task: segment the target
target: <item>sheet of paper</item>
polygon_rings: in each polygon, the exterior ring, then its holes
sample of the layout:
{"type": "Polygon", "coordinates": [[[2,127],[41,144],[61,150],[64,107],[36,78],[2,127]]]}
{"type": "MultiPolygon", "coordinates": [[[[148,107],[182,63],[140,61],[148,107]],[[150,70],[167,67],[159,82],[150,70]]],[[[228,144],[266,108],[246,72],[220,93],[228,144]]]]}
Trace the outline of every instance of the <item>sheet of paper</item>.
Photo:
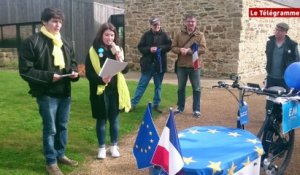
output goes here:
{"type": "Polygon", "coordinates": [[[117,74],[117,73],[122,71],[127,65],[129,63],[125,62],[122,62],[107,58],[101,69],[100,74],[99,72],[99,76],[103,77],[107,77],[108,76],[112,77],[117,74]]]}
{"type": "Polygon", "coordinates": [[[60,77],[67,77],[72,75],[74,74],[62,74],[64,75],[60,75],[60,77]]]}

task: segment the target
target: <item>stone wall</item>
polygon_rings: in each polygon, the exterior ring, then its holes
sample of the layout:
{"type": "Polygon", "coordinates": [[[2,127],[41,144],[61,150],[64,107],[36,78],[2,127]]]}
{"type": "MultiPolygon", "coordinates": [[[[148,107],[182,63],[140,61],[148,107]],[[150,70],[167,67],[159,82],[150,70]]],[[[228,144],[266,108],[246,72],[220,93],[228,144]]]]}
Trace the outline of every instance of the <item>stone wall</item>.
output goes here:
{"type": "MultiPolygon", "coordinates": [[[[162,28],[173,38],[180,29],[183,22],[183,16],[188,13],[196,14],[198,27],[205,35],[207,42],[207,50],[205,54],[201,56],[203,63],[203,75],[207,77],[226,77],[232,73],[238,73],[245,77],[252,76],[258,74],[264,73],[265,59],[265,53],[264,55],[265,46],[268,36],[273,34],[275,23],[283,21],[289,23],[291,27],[289,34],[294,40],[299,41],[300,36],[298,31],[300,18],[249,18],[248,13],[248,8],[261,7],[285,7],[267,0],[254,1],[252,0],[191,0],[188,1],[176,0],[171,1],[167,0],[127,0],[125,3],[125,44],[126,58],[134,64],[133,70],[139,70],[139,59],[141,56],[137,49],[137,45],[143,33],[150,28],[148,20],[151,16],[158,16],[161,20],[162,28]]],[[[168,71],[172,72],[174,68],[173,66],[176,55],[170,52],[168,55],[168,71]]]]}
{"type": "Polygon", "coordinates": [[[6,66],[10,67],[13,63],[13,65],[16,65],[18,61],[18,56],[17,49],[15,48],[0,48],[0,67],[8,67],[6,66]]]}

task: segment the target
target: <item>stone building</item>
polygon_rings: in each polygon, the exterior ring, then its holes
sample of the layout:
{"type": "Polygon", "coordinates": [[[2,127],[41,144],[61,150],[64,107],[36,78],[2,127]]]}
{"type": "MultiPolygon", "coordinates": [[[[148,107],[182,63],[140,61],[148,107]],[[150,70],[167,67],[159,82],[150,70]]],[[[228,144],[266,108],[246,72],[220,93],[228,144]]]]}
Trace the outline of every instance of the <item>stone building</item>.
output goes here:
{"type": "Polygon", "coordinates": [[[10,64],[10,62],[16,64],[17,60],[17,48],[24,39],[37,32],[38,32],[42,24],[40,19],[42,10],[47,7],[56,7],[63,10],[66,18],[63,25],[61,32],[64,37],[71,41],[75,50],[77,61],[80,63],[84,63],[87,52],[99,28],[100,24],[109,21],[115,24],[122,38],[124,37],[124,24],[118,25],[114,23],[119,20],[120,16],[123,21],[124,4],[124,0],[46,0],[48,1],[42,0],[0,0],[0,67],[4,67],[10,64]]]}
{"type": "MultiPolygon", "coordinates": [[[[152,16],[158,16],[161,20],[162,28],[173,38],[180,28],[183,22],[183,16],[188,13],[194,13],[197,17],[199,29],[204,33],[207,41],[207,50],[205,54],[201,56],[203,68],[202,74],[207,77],[226,77],[232,73],[236,73],[244,77],[265,73],[265,45],[269,35],[273,35],[275,24],[283,21],[289,24],[291,28],[288,33],[290,37],[300,43],[300,33],[299,26],[300,18],[254,18],[249,17],[249,8],[288,8],[297,6],[300,7],[299,2],[292,0],[282,0],[277,2],[270,0],[191,0],[187,1],[179,0],[125,0],[125,28],[126,58],[133,62],[133,69],[139,70],[139,59],[141,55],[137,49],[137,45],[142,35],[149,27],[148,19],[152,16]]],[[[176,55],[170,52],[168,55],[168,69],[171,73],[174,68],[174,62],[176,55]]]]}

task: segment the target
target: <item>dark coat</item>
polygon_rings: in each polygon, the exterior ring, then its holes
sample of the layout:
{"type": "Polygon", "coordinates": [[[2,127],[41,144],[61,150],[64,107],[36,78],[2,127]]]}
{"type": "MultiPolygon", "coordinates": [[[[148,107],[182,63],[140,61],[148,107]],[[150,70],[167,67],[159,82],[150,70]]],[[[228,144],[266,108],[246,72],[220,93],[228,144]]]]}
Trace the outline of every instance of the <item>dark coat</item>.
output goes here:
{"type": "MultiPolygon", "coordinates": [[[[286,35],[286,40],[284,45],[283,58],[282,71],[283,71],[292,63],[293,63],[300,60],[299,59],[298,51],[296,51],[297,47],[298,44],[287,36],[286,35]]],[[[266,49],[265,54],[266,52],[267,60],[266,69],[267,73],[270,73],[273,59],[273,52],[275,45],[275,37],[274,35],[268,38],[270,39],[268,40],[266,45],[266,49]]]]}
{"type": "Polygon", "coordinates": [[[159,71],[159,64],[156,57],[156,53],[152,53],[150,52],[150,48],[155,46],[161,49],[161,53],[162,69],[163,72],[166,72],[167,68],[167,54],[171,49],[172,42],[168,35],[163,31],[161,30],[158,32],[152,32],[152,30],[148,30],[150,31],[145,32],[140,41],[138,45],[138,49],[142,55],[141,59],[140,60],[141,71],[144,72],[149,71],[151,64],[154,63],[157,71],[159,71]]]}
{"type": "MultiPolygon", "coordinates": [[[[106,86],[104,91],[101,95],[97,95],[97,89],[98,85],[105,85],[105,83],[103,82],[101,77],[95,71],[91,62],[91,61],[89,53],[86,58],[85,64],[86,76],[89,81],[90,96],[90,100],[92,113],[92,117],[95,118],[99,118],[111,116],[118,115],[119,111],[118,109],[119,105],[119,98],[117,86],[117,75],[113,76],[111,79],[110,83],[106,86]]],[[[94,40],[93,47],[97,53],[99,48],[103,48],[104,50],[103,55],[100,59],[100,55],[99,58],[101,67],[103,67],[104,62],[108,58],[112,59],[116,59],[115,57],[110,50],[105,49],[103,46],[101,46],[99,42],[95,41],[94,40]]],[[[121,72],[123,73],[127,73],[128,69],[128,67],[127,67],[121,72]]]]}
{"type": "Polygon", "coordinates": [[[21,76],[24,80],[28,82],[30,89],[29,93],[35,97],[42,95],[46,95],[54,97],[67,97],[71,95],[71,88],[70,81],[78,81],[79,77],[76,79],[72,79],[68,77],[63,78],[57,82],[53,82],[53,77],[54,73],[59,74],[65,74],[70,73],[74,71],[78,72],[77,67],[77,63],[75,59],[74,52],[71,44],[62,38],[63,43],[62,50],[64,55],[65,63],[65,69],[60,70],[58,66],[54,66],[54,58],[52,54],[53,48],[54,47],[51,39],[39,32],[26,39],[21,45],[19,49],[19,72],[21,76]]]}

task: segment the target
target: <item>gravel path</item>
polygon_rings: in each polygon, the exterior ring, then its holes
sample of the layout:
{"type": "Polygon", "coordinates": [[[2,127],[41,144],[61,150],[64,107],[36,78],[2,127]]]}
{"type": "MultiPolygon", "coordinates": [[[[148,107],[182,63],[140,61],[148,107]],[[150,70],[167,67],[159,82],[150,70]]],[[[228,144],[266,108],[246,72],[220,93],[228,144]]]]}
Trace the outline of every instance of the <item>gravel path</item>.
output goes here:
{"type": "MultiPolygon", "coordinates": [[[[235,127],[235,116],[237,108],[236,103],[230,94],[225,91],[226,90],[218,89],[204,88],[202,92],[202,99],[201,103],[202,115],[199,119],[192,117],[192,112],[191,107],[192,101],[191,97],[187,99],[185,112],[182,114],[175,117],[178,131],[194,126],[213,125],[223,125],[233,127],[235,127]]],[[[88,159],[80,169],[72,173],[72,175],[144,175],[149,174],[148,170],[137,170],[135,160],[132,153],[132,149],[137,133],[133,133],[120,140],[119,144],[121,156],[120,158],[112,158],[108,156],[105,160],[96,160],[95,157],[97,153],[97,149],[88,159]]],[[[261,96],[253,95],[246,99],[249,105],[250,123],[246,128],[252,132],[256,132],[263,119],[262,114],[264,115],[265,97],[261,96]]],[[[296,131],[296,141],[294,150],[294,154],[286,175],[294,175],[299,174],[300,166],[300,157],[299,130],[296,131]]],[[[168,115],[167,111],[155,120],[156,129],[157,128],[160,135],[164,127],[168,116],[168,115]]]]}

